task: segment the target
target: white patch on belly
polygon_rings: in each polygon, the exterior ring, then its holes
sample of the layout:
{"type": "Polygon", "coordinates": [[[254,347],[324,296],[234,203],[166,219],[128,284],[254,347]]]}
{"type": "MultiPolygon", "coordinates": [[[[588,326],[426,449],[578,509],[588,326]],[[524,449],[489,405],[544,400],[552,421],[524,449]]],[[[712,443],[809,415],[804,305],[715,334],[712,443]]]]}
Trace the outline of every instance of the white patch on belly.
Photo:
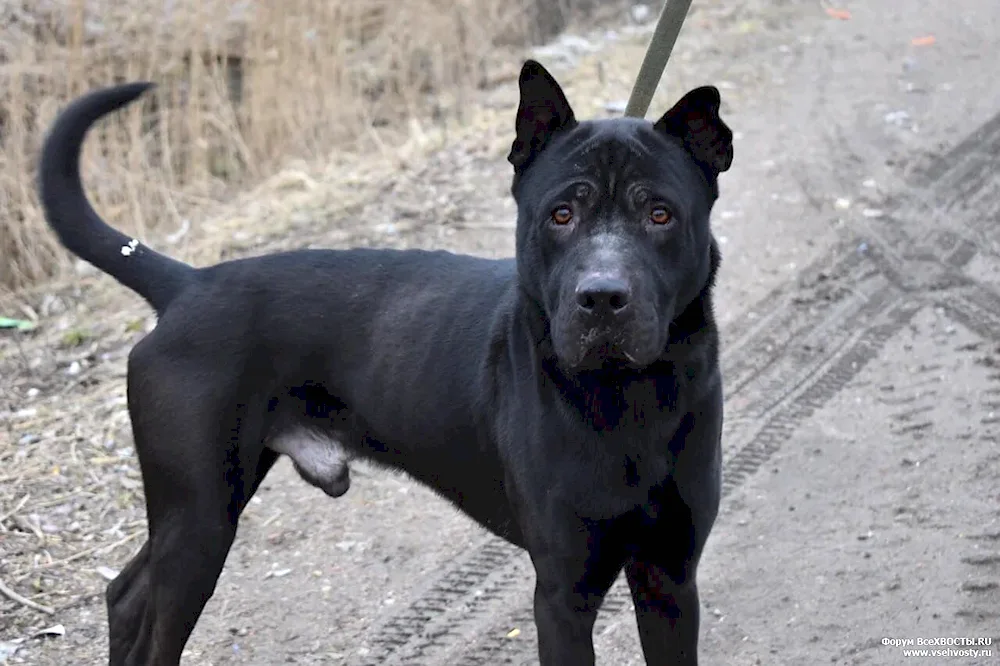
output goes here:
{"type": "Polygon", "coordinates": [[[343,494],[349,487],[349,464],[351,457],[350,452],[338,441],[324,434],[304,428],[295,428],[281,433],[266,442],[266,446],[276,452],[287,455],[292,459],[299,474],[308,482],[335,496],[343,494]]]}

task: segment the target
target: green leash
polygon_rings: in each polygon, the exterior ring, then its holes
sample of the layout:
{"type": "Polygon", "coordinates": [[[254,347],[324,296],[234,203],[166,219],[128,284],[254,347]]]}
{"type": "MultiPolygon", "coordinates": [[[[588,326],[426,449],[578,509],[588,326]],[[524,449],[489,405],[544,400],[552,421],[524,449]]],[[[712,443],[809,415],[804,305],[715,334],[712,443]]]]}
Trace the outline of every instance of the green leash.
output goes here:
{"type": "Polygon", "coordinates": [[[692,0],[666,0],[656,24],[625,110],[625,116],[637,117],[641,118],[645,116],[690,7],[692,0]]]}

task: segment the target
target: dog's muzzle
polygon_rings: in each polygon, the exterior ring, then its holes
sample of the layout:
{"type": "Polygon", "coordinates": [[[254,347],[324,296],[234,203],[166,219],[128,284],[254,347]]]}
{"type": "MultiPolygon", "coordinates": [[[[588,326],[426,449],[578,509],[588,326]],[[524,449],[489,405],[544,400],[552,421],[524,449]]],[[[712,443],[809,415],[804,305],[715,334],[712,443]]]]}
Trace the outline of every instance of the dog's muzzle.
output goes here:
{"type": "Polygon", "coordinates": [[[635,300],[632,286],[626,278],[611,272],[595,272],[583,276],[563,306],[563,315],[553,331],[557,354],[563,364],[570,368],[579,369],[604,366],[609,363],[640,367],[649,362],[650,349],[655,346],[645,326],[641,325],[645,311],[635,300]]]}

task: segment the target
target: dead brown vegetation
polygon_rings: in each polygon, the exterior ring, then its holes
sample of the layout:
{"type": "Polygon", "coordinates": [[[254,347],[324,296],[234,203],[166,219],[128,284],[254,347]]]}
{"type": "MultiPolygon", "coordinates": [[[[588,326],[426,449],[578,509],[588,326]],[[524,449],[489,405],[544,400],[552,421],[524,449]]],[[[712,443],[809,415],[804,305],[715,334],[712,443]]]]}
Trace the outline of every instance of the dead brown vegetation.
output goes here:
{"type": "Polygon", "coordinates": [[[323,159],[332,149],[349,150],[361,144],[391,146],[407,115],[454,116],[468,91],[510,71],[511,61],[499,58],[497,49],[540,40],[560,30],[568,17],[592,4],[593,0],[289,0],[278,2],[255,0],[0,0],[0,175],[0,289],[19,289],[54,275],[67,258],[46,227],[37,203],[34,180],[38,146],[48,125],[65,101],[91,88],[125,80],[152,79],[159,87],[141,104],[104,122],[85,149],[85,175],[92,198],[110,223],[137,235],[187,228],[188,220],[262,177],[290,158],[323,159]]]}

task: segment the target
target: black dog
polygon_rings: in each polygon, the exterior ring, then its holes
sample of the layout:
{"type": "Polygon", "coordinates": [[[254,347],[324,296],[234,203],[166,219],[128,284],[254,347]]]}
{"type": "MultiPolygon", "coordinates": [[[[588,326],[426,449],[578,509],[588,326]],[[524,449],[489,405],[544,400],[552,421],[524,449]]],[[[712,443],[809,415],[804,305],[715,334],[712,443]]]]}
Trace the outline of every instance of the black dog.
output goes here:
{"type": "Polygon", "coordinates": [[[696,567],[719,507],[723,400],[711,292],[720,257],[708,224],[720,174],[732,161],[731,131],[719,117],[720,96],[713,86],[694,89],[654,124],[636,118],[578,122],[556,81],[537,62],[527,61],[520,76],[520,103],[510,158],[518,214],[516,259],[490,260],[441,252],[370,250],[288,252],[197,269],[158,254],[106,225],[86,200],[79,173],[80,147],[92,123],[140,96],[150,84],[131,84],[93,92],[66,107],[45,141],[40,168],[40,191],[48,221],[67,248],[143,296],[160,315],[156,329],[133,348],[128,361],[128,402],[148,507],[149,541],[107,589],[111,665],[174,666],[221,573],[243,509],[280,453],[289,456],[304,479],[335,497],[349,490],[348,459],[358,456],[402,471],[430,486],[487,529],[529,551],[537,574],[534,607],[542,666],[581,666],[594,663],[592,628],[604,595],[623,567],[633,593],[644,654],[649,665],[695,665],[699,628],[696,567]]]}

